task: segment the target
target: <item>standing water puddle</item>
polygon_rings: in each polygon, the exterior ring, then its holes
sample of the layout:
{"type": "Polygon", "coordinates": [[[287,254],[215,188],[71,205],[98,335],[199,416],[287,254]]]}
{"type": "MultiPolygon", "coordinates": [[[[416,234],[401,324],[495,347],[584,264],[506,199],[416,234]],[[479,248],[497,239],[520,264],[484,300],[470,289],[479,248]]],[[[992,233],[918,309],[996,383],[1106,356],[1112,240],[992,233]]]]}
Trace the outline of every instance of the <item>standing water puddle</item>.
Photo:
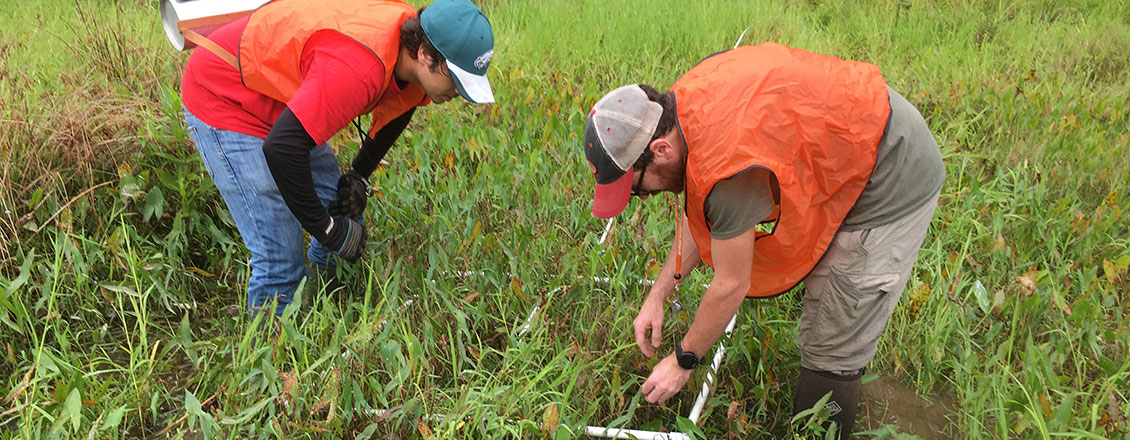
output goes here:
{"type": "Polygon", "coordinates": [[[897,381],[886,377],[881,377],[862,385],[862,400],[857,421],[856,431],[877,429],[887,425],[896,425],[900,432],[916,435],[926,440],[941,440],[959,437],[956,426],[946,418],[956,415],[956,400],[949,396],[932,396],[927,400],[897,381]]]}

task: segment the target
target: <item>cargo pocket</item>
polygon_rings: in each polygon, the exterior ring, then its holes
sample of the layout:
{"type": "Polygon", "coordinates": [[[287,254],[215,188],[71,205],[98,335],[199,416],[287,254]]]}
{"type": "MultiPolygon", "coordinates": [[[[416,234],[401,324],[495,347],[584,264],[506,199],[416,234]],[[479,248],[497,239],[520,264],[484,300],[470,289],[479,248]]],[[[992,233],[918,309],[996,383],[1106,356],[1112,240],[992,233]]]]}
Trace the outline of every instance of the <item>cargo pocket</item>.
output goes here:
{"type": "Polygon", "coordinates": [[[899,276],[895,273],[847,273],[831,270],[823,290],[817,297],[816,301],[806,302],[806,307],[815,307],[816,310],[805,310],[805,321],[801,325],[798,341],[802,347],[806,365],[814,365],[823,368],[832,368],[836,371],[858,368],[873,356],[877,340],[886,324],[897,298],[891,293],[900,291],[897,287],[899,276]]]}
{"type": "Polygon", "coordinates": [[[871,229],[855,231],[844,231],[837,233],[831,248],[824,258],[828,260],[826,265],[829,272],[837,272],[841,274],[860,273],[878,270],[869,266],[869,249],[864,246],[864,242],[871,231],[871,229]]]}
{"type": "Polygon", "coordinates": [[[896,284],[899,278],[897,273],[890,272],[874,274],[868,273],[853,273],[845,274],[832,271],[829,276],[829,281],[836,295],[843,298],[843,311],[868,309],[873,301],[882,299],[896,290],[896,284]]]}

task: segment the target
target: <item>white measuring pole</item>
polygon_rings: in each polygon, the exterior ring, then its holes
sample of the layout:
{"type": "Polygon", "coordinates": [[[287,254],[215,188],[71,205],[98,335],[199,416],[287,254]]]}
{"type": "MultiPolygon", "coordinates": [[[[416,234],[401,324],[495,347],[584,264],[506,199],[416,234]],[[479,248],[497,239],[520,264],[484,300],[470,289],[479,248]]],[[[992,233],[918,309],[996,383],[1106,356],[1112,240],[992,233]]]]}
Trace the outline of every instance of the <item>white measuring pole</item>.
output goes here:
{"type": "Polygon", "coordinates": [[[689,436],[680,432],[662,432],[612,428],[592,426],[585,426],[585,434],[594,437],[600,437],[621,439],[660,440],[690,440],[689,436]]]}
{"type": "Polygon", "coordinates": [[[611,217],[608,221],[605,228],[603,233],[599,241],[600,245],[604,243],[607,237],[611,227],[615,218],[616,217],[611,217]]]}
{"type": "MultiPolygon", "coordinates": [[[[719,347],[712,360],[711,367],[707,372],[702,386],[702,390],[696,400],[689,417],[692,423],[697,424],[711,390],[710,385],[714,382],[715,374],[719,369],[726,350],[724,345],[719,344],[719,347]]],[[[731,319],[725,329],[725,335],[729,336],[732,332],[736,323],[736,314],[731,319]]]]}
{"type": "MultiPolygon", "coordinates": [[[[663,432],[606,427],[602,426],[585,426],[585,434],[589,436],[622,439],[661,440],[690,440],[689,436],[681,432],[663,432]]],[[[710,394],[715,375],[720,367],[726,351],[724,345],[720,345],[713,358],[700,392],[697,397],[688,418],[693,423],[697,424],[710,394]]],[[[518,332],[518,336],[524,335],[530,328],[536,313],[540,310],[540,306],[535,306],[518,332]]],[[[463,271],[451,272],[443,271],[442,275],[475,276],[482,276],[486,274],[481,271],[463,271]]],[[[611,283],[610,277],[591,277],[577,276],[577,280],[588,280],[606,284],[611,283]]],[[[727,336],[731,334],[736,324],[736,313],[729,322],[724,332],[727,336]]],[[[390,410],[374,409],[366,412],[370,415],[383,416],[390,410]]],[[[412,305],[413,301],[408,299],[397,311],[398,316],[407,307],[412,305]]],[[[442,420],[445,416],[428,414],[424,418],[434,420],[442,420]]],[[[564,285],[547,292],[547,297],[565,289],[564,285]]],[[[638,280],[638,284],[653,285],[655,281],[645,280],[638,280]]],[[[611,225],[611,219],[605,233],[611,225]]]]}

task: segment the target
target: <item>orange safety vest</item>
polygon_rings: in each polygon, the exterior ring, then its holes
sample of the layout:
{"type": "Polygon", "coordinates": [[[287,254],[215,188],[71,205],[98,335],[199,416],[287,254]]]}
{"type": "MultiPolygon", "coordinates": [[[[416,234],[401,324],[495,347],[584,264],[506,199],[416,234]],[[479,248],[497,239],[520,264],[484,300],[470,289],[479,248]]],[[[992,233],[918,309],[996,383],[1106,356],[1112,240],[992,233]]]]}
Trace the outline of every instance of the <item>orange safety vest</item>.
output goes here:
{"type": "Polygon", "coordinates": [[[885,83],[877,66],[791,48],[773,42],[733,49],[707,58],[678,79],[670,90],[675,93],[678,123],[686,145],[686,213],[692,235],[703,261],[712,266],[710,228],[705,215],[705,200],[717,182],[753,168],[764,168],[775,174],[780,192],[775,212],[762,222],[778,221],[772,233],[757,233],[748,297],[766,297],[786,292],[803,280],[823,257],[837,231],[869,180],[890,110],[885,83]]]}
{"type": "Polygon", "coordinates": [[[369,130],[370,137],[386,124],[412,108],[425,103],[427,97],[422,87],[412,83],[399,93],[388,96],[387,92],[393,80],[394,68],[399,55],[400,39],[399,29],[403,22],[417,15],[416,8],[401,0],[288,0],[267,3],[254,11],[240,39],[238,61],[219,46],[206,41],[202,44],[199,34],[192,36],[191,40],[215,53],[240,70],[243,84],[249,88],[281,102],[288,102],[300,86],[302,81],[300,66],[302,52],[307,41],[317,31],[329,29],[336,30],[362,44],[376,55],[385,68],[385,75],[383,89],[372,110],[372,124],[369,130]]]}

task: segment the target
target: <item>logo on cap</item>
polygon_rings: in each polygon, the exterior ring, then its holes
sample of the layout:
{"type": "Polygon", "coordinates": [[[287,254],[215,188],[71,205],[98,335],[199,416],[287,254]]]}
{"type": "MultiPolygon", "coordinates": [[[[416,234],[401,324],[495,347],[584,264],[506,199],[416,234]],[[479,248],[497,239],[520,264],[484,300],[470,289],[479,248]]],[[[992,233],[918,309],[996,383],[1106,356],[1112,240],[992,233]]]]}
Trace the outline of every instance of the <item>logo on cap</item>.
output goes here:
{"type": "Polygon", "coordinates": [[[494,52],[493,49],[487,51],[475,59],[474,62],[475,67],[481,69],[485,68],[490,62],[494,52]]]}

